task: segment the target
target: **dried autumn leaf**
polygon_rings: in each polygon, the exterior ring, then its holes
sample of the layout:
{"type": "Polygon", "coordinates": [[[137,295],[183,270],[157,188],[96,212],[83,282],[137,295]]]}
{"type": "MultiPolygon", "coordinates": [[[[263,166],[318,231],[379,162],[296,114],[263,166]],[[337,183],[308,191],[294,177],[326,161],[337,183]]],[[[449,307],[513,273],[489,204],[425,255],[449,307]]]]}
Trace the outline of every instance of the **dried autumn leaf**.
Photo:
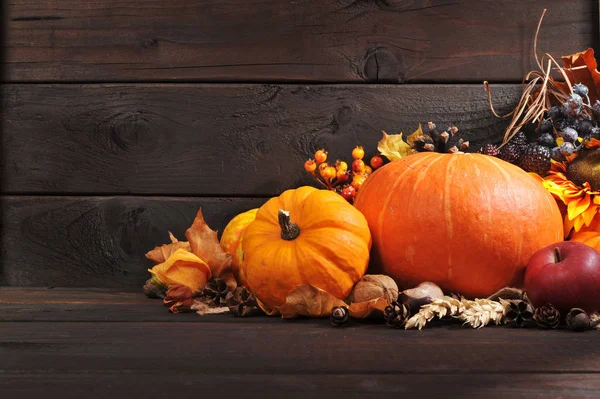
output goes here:
{"type": "Polygon", "coordinates": [[[521,300],[526,297],[526,293],[522,290],[518,288],[510,287],[504,287],[486,299],[493,301],[498,301],[499,299],[508,300],[518,299],[521,300]]]}
{"type": "Polygon", "coordinates": [[[146,258],[152,261],[156,264],[164,263],[176,250],[181,249],[191,252],[191,248],[189,243],[187,242],[178,241],[170,231],[169,236],[172,244],[163,244],[165,245],[155,247],[154,249],[146,253],[146,258]]]}
{"type": "Polygon", "coordinates": [[[410,148],[409,144],[405,142],[402,138],[402,133],[394,135],[389,135],[383,130],[383,137],[378,143],[378,151],[387,158],[391,161],[397,160],[405,157],[412,154],[414,151],[410,148]]]}
{"type": "Polygon", "coordinates": [[[163,299],[163,303],[167,306],[172,313],[190,312],[193,302],[193,298],[196,292],[188,287],[183,285],[172,285],[167,291],[165,298],[163,299]]]}
{"type": "Polygon", "coordinates": [[[345,302],[333,296],[328,292],[310,285],[301,285],[288,295],[284,304],[276,308],[283,318],[294,318],[299,316],[320,317],[330,316],[332,308],[339,306],[348,306],[345,302]]]}
{"type": "Polygon", "coordinates": [[[258,306],[266,315],[271,316],[279,316],[280,314],[280,312],[276,309],[272,309],[268,307],[257,298],[256,297],[256,301],[258,306]]]}
{"type": "Polygon", "coordinates": [[[410,148],[413,148],[413,143],[419,139],[421,137],[425,136],[422,130],[422,125],[419,123],[418,129],[406,138],[406,141],[410,148]]]}
{"type": "Polygon", "coordinates": [[[389,305],[388,299],[383,298],[378,298],[368,301],[358,302],[352,303],[348,308],[351,317],[356,318],[382,317],[384,309],[389,305]]]}
{"type": "Polygon", "coordinates": [[[232,256],[224,252],[219,243],[217,236],[217,232],[211,229],[205,222],[201,209],[200,209],[191,227],[187,230],[185,234],[191,246],[191,250],[196,256],[204,261],[209,267],[213,277],[221,277],[222,273],[231,267],[232,256]]]}
{"type": "Polygon", "coordinates": [[[211,276],[211,271],[208,265],[201,259],[192,253],[182,249],[178,249],[164,262],[155,266],[149,270],[151,274],[157,278],[159,282],[169,287],[176,285],[183,285],[194,291],[196,291],[203,287],[211,276]]]}
{"type": "MultiPolygon", "coordinates": [[[[588,87],[590,101],[592,105],[600,98],[600,73],[597,69],[598,65],[594,55],[594,50],[590,48],[585,51],[562,57],[563,66],[566,74],[571,84],[582,83],[588,87]]],[[[569,92],[567,83],[561,82],[556,82],[557,86],[565,93],[569,92]]]]}

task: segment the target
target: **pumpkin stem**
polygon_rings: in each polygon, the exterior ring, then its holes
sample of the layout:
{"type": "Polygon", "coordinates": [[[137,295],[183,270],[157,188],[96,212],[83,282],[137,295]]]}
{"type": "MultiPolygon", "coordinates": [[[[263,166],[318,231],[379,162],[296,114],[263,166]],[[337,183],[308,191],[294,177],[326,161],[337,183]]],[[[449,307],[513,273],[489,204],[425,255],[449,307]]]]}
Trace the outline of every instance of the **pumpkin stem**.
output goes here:
{"type": "Polygon", "coordinates": [[[281,228],[281,237],[282,239],[290,241],[295,239],[299,236],[300,232],[298,225],[292,222],[290,216],[290,212],[285,210],[278,210],[278,218],[279,224],[281,228]]]}

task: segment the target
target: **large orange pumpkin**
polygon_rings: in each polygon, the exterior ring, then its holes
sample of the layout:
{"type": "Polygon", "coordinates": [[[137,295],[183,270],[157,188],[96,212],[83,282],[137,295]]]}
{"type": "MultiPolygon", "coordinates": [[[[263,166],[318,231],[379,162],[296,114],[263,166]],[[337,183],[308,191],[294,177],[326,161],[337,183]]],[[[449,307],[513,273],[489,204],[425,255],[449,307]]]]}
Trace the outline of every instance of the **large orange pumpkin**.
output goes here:
{"type": "Polygon", "coordinates": [[[287,296],[298,286],[308,284],[324,290],[339,299],[344,299],[349,295],[354,285],[362,278],[368,266],[371,237],[367,222],[363,215],[336,193],[311,187],[301,187],[294,190],[289,190],[265,203],[259,210],[254,221],[247,228],[242,241],[243,253],[242,269],[245,273],[249,290],[268,308],[272,309],[284,303],[287,296]]]}
{"type": "Polygon", "coordinates": [[[584,227],[578,232],[574,232],[570,240],[580,242],[590,246],[594,248],[600,252],[600,215],[599,213],[588,227],[584,227]]]}
{"type": "Polygon", "coordinates": [[[373,256],[387,274],[397,280],[401,288],[411,287],[425,281],[435,282],[446,292],[456,292],[467,296],[484,297],[505,286],[521,283],[525,266],[533,252],[563,239],[562,218],[555,201],[539,182],[519,168],[496,158],[478,154],[461,154],[419,153],[390,163],[374,172],[366,181],[356,198],[355,205],[367,218],[373,238],[373,256]]]}
{"type": "Polygon", "coordinates": [[[234,276],[240,285],[244,285],[244,278],[241,274],[240,265],[241,267],[241,252],[237,251],[239,245],[241,247],[241,240],[249,224],[255,219],[258,207],[236,215],[226,226],[221,237],[220,244],[221,248],[227,253],[233,256],[231,265],[234,276]]]}

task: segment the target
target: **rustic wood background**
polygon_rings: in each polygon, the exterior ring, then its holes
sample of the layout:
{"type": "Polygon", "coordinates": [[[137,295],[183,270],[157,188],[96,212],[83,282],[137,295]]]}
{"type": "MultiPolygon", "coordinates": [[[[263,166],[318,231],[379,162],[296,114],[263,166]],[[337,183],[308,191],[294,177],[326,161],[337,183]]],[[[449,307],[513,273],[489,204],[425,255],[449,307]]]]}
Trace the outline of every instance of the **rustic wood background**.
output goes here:
{"type": "Polygon", "coordinates": [[[491,116],[481,81],[494,82],[494,99],[500,111],[510,110],[519,96],[522,76],[534,66],[532,54],[534,29],[544,6],[549,10],[539,38],[538,49],[558,56],[598,46],[598,0],[363,0],[233,1],[13,0],[3,2],[1,212],[1,285],[24,286],[114,287],[139,291],[149,267],[142,254],[166,240],[168,229],[180,237],[201,205],[211,226],[220,230],[235,213],[257,206],[283,190],[309,182],[301,164],[317,148],[326,146],[334,157],[347,156],[354,145],[363,144],[372,155],[381,130],[412,132],[419,122],[435,121],[442,126],[456,124],[474,144],[499,138],[506,123],[491,116]]]}

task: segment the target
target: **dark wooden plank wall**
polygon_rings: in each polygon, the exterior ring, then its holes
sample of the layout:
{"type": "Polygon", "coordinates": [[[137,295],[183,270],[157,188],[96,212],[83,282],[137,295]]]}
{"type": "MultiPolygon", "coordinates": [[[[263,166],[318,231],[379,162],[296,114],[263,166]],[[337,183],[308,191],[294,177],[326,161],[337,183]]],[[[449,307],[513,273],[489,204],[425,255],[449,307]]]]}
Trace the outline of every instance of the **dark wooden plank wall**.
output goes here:
{"type": "Polygon", "coordinates": [[[343,0],[329,1],[142,1],[11,0],[5,5],[2,92],[1,227],[2,286],[108,286],[137,291],[147,275],[143,252],[165,240],[167,229],[182,237],[198,206],[203,206],[209,223],[219,230],[238,212],[256,206],[285,189],[310,182],[302,169],[302,161],[319,147],[328,146],[334,156],[347,156],[354,145],[363,143],[372,154],[382,130],[411,132],[419,122],[435,121],[442,125],[457,124],[474,144],[498,138],[507,122],[493,119],[480,81],[487,79],[494,83],[494,98],[501,111],[509,110],[519,96],[520,80],[533,65],[532,42],[538,18],[544,6],[549,9],[538,47],[557,56],[598,45],[597,1],[562,0],[446,1],[343,0]]]}

